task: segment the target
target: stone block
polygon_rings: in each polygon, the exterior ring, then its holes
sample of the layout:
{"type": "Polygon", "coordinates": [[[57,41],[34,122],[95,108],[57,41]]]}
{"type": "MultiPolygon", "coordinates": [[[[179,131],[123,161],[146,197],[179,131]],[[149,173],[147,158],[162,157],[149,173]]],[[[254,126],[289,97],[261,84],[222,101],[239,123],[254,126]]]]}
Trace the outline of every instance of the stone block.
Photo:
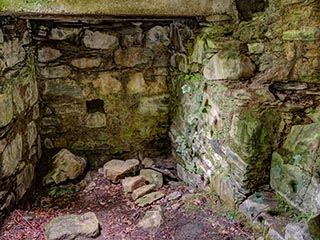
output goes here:
{"type": "Polygon", "coordinates": [[[146,49],[135,47],[131,47],[127,49],[119,49],[115,52],[114,59],[116,64],[125,67],[133,67],[140,64],[150,64],[151,61],[154,56],[150,49],[146,49]]]}
{"type": "Polygon", "coordinates": [[[38,134],[37,129],[36,123],[33,121],[27,124],[27,138],[29,149],[33,148],[32,147],[36,142],[38,134]]]}
{"type": "Polygon", "coordinates": [[[136,72],[138,73],[133,73],[129,75],[129,80],[126,86],[126,91],[128,94],[132,94],[145,93],[147,88],[146,81],[145,83],[144,77],[142,72],[136,72]]]}
{"type": "Polygon", "coordinates": [[[117,37],[108,33],[98,31],[94,31],[86,30],[83,38],[83,42],[86,47],[94,49],[101,49],[105,50],[112,49],[116,48],[119,44],[119,41],[117,37]]]}
{"type": "Polygon", "coordinates": [[[141,176],[135,176],[133,177],[128,177],[124,178],[121,182],[123,187],[124,192],[127,193],[131,193],[138,188],[139,188],[146,184],[146,180],[141,176]]]}
{"type": "Polygon", "coordinates": [[[140,114],[154,116],[165,114],[167,114],[169,111],[169,96],[168,94],[164,94],[164,95],[148,97],[144,97],[140,99],[140,102],[138,110],[140,114]]]}
{"type": "Polygon", "coordinates": [[[106,118],[106,114],[98,112],[94,112],[96,113],[89,113],[86,119],[86,127],[91,128],[98,128],[105,127],[107,123],[106,118]]]}
{"type": "Polygon", "coordinates": [[[93,81],[93,87],[98,90],[98,94],[103,96],[105,95],[117,93],[121,92],[122,88],[122,85],[120,81],[114,75],[114,74],[107,72],[101,72],[100,74],[99,72],[98,78],[93,81]]]}
{"type": "Polygon", "coordinates": [[[16,187],[17,197],[19,199],[21,199],[24,195],[30,188],[33,181],[35,172],[35,168],[34,165],[30,164],[27,164],[22,171],[17,177],[17,189],[16,187]]]}
{"type": "Polygon", "coordinates": [[[74,214],[62,216],[52,219],[49,223],[45,228],[46,236],[48,240],[72,239],[90,239],[98,236],[100,231],[99,226],[99,222],[96,216],[93,212],[89,212],[82,215],[74,215],[74,214]]]}
{"type": "Polygon", "coordinates": [[[151,204],[152,203],[164,197],[165,195],[165,194],[159,191],[158,192],[154,192],[147,194],[140,198],[139,198],[134,202],[140,207],[144,207],[151,204]]]}
{"type": "Polygon", "coordinates": [[[11,95],[4,94],[0,94],[0,128],[1,128],[7,125],[12,121],[13,115],[13,107],[11,95]]]}
{"type": "Polygon", "coordinates": [[[167,77],[163,76],[154,76],[153,79],[154,81],[150,83],[149,82],[148,91],[147,89],[148,94],[162,94],[168,92],[167,79],[167,77]]]}
{"type": "Polygon", "coordinates": [[[114,159],[104,164],[103,170],[104,174],[104,175],[107,179],[112,181],[113,182],[118,182],[119,180],[124,178],[128,176],[134,176],[140,164],[139,160],[134,159],[130,159],[125,161],[114,159]]]}
{"type": "Polygon", "coordinates": [[[142,220],[140,220],[137,226],[149,231],[151,230],[156,231],[161,225],[164,221],[163,213],[160,208],[160,210],[155,210],[147,211],[142,220]]]}
{"type": "Polygon", "coordinates": [[[99,67],[101,63],[101,58],[97,57],[98,58],[82,58],[72,59],[71,64],[73,66],[81,69],[92,68],[99,67]]]}
{"type": "Polygon", "coordinates": [[[156,187],[156,185],[154,184],[147,184],[149,185],[145,185],[138,188],[133,191],[131,197],[132,195],[132,199],[135,200],[149,193],[155,189],[156,187]]]}
{"type": "Polygon", "coordinates": [[[248,57],[239,55],[236,53],[225,52],[221,52],[216,54],[210,59],[208,63],[205,67],[203,72],[204,76],[207,80],[237,80],[245,78],[249,78],[253,76],[256,68],[255,66],[248,57]]]}
{"type": "Polygon", "coordinates": [[[64,78],[68,77],[71,73],[71,69],[69,66],[65,65],[58,65],[60,66],[45,67],[40,69],[40,74],[44,77],[49,79],[56,78],[64,78]]]}
{"type": "Polygon", "coordinates": [[[151,49],[158,48],[165,48],[170,44],[170,40],[168,36],[168,32],[164,27],[160,26],[156,26],[152,28],[146,33],[146,47],[151,49]]]}
{"type": "Polygon", "coordinates": [[[42,47],[42,48],[38,50],[38,61],[41,62],[46,62],[53,61],[57,59],[62,56],[62,54],[60,50],[49,47],[42,47]]]}
{"type": "Polygon", "coordinates": [[[305,28],[298,29],[292,30],[284,31],[282,36],[283,40],[294,41],[315,41],[320,39],[320,29],[316,27],[307,27],[305,28]]]}
{"type": "Polygon", "coordinates": [[[80,85],[79,85],[75,82],[71,81],[53,80],[47,80],[49,81],[45,81],[44,86],[43,95],[45,96],[66,97],[77,98],[75,99],[83,98],[84,96],[80,85]]]}
{"type": "Polygon", "coordinates": [[[163,183],[163,178],[162,173],[156,171],[151,169],[142,169],[140,172],[140,176],[144,178],[149,184],[155,184],[156,186],[156,188],[158,188],[162,187],[163,183]]]}
{"type": "Polygon", "coordinates": [[[22,159],[22,153],[23,147],[22,142],[22,138],[21,134],[17,134],[13,140],[9,143],[8,144],[3,153],[2,169],[2,173],[1,176],[3,177],[7,177],[13,174],[18,164],[22,159]]]}
{"type": "Polygon", "coordinates": [[[71,179],[71,180],[75,179],[80,175],[82,174],[85,169],[87,163],[86,159],[78,156],[76,156],[66,149],[61,149],[53,158],[53,170],[46,175],[43,180],[43,184],[47,185],[53,182],[57,184],[66,181],[67,179],[71,179]]]}
{"type": "Polygon", "coordinates": [[[5,60],[5,64],[6,68],[10,68],[14,66],[19,63],[24,61],[26,56],[26,53],[19,39],[15,38],[7,42],[4,42],[3,47],[3,55],[5,60]]]}
{"type": "Polygon", "coordinates": [[[69,40],[75,37],[80,33],[81,29],[79,28],[69,28],[57,27],[59,28],[54,28],[50,31],[49,35],[49,39],[56,40],[69,40]]]}

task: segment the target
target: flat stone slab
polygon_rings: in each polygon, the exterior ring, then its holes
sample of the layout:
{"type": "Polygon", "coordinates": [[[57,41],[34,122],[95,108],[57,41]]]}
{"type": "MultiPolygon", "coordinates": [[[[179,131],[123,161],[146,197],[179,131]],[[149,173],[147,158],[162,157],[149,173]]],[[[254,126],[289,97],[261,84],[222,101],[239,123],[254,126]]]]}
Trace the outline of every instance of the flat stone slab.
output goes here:
{"type": "Polygon", "coordinates": [[[139,207],[143,207],[148,205],[160,199],[165,196],[165,194],[159,191],[155,192],[153,192],[143,196],[143,197],[140,198],[135,201],[135,202],[139,207]]]}
{"type": "Polygon", "coordinates": [[[134,177],[127,177],[121,181],[123,188],[124,192],[126,193],[130,193],[134,191],[136,189],[146,184],[146,183],[145,179],[141,176],[136,176],[134,177]]]}
{"type": "Polygon", "coordinates": [[[90,0],[92,1],[75,0],[71,1],[67,0],[45,1],[41,5],[41,1],[34,4],[35,3],[22,0],[2,0],[2,4],[0,11],[9,11],[17,13],[29,12],[33,13],[54,14],[101,14],[114,16],[119,15],[150,16],[206,16],[212,14],[213,11],[221,9],[220,11],[226,11],[225,5],[231,5],[225,3],[224,0],[165,0],[158,1],[156,0],[123,0],[119,1],[109,0],[90,0]]]}
{"type": "Polygon", "coordinates": [[[106,163],[103,168],[104,176],[109,180],[113,182],[118,182],[119,180],[124,178],[128,176],[134,176],[136,172],[140,163],[139,160],[135,159],[130,159],[125,161],[121,160],[114,159],[106,163]]]}
{"type": "Polygon", "coordinates": [[[67,215],[55,218],[47,225],[45,229],[46,235],[48,240],[58,240],[62,239],[67,240],[78,239],[82,237],[87,239],[88,238],[92,238],[98,236],[99,232],[99,222],[96,216],[93,212],[89,212],[82,215],[67,215]]]}
{"type": "Polygon", "coordinates": [[[133,200],[135,200],[149,193],[155,189],[156,187],[156,185],[154,184],[147,184],[149,185],[145,185],[136,189],[132,192],[132,196],[131,194],[133,200]]]}

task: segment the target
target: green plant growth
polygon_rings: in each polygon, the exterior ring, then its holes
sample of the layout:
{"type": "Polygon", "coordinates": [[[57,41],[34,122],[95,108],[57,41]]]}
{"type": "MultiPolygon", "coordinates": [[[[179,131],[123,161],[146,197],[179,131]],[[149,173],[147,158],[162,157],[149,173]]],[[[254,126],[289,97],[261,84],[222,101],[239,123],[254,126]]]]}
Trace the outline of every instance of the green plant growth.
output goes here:
{"type": "Polygon", "coordinates": [[[66,186],[54,186],[52,187],[51,187],[49,192],[49,196],[56,198],[56,197],[60,197],[68,195],[71,195],[75,193],[75,190],[73,188],[66,186]]]}

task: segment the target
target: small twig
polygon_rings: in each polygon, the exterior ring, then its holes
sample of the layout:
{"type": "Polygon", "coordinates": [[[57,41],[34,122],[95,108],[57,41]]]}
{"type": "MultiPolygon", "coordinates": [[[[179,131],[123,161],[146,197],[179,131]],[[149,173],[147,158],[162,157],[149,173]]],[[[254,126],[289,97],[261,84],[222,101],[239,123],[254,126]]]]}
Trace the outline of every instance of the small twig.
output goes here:
{"type": "Polygon", "coordinates": [[[28,225],[35,231],[39,231],[33,227],[35,226],[32,226],[32,224],[30,224],[28,220],[26,220],[24,216],[17,210],[16,213],[17,211],[17,213],[26,224],[27,222],[27,226],[28,225]]]}

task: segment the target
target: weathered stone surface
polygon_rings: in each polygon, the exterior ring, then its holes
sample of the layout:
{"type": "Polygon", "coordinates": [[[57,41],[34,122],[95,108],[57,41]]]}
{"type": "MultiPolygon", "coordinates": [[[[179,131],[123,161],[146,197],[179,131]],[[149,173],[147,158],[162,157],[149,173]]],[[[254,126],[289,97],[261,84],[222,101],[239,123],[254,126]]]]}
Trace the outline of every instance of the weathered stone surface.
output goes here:
{"type": "Polygon", "coordinates": [[[130,74],[129,79],[129,81],[126,86],[126,90],[128,94],[132,94],[145,93],[145,92],[147,88],[146,81],[145,83],[144,77],[142,72],[140,72],[136,73],[130,74]]]}
{"type": "Polygon", "coordinates": [[[308,227],[306,223],[290,223],[286,226],[285,233],[285,239],[288,240],[292,239],[297,240],[312,240],[316,238],[312,238],[308,230],[308,227]]]}
{"type": "Polygon", "coordinates": [[[98,78],[93,81],[93,85],[101,94],[102,95],[106,95],[114,93],[119,93],[122,89],[122,85],[120,81],[115,77],[114,77],[112,73],[106,72],[101,72],[100,74],[99,72],[98,78]]]}
{"type": "Polygon", "coordinates": [[[204,77],[208,80],[235,80],[243,78],[249,78],[253,76],[255,70],[255,66],[248,57],[244,56],[240,56],[236,53],[234,53],[234,56],[228,56],[229,53],[223,52],[214,55],[209,61],[207,65],[205,66],[204,71],[204,77]]]}
{"type": "Polygon", "coordinates": [[[164,94],[164,95],[148,97],[145,97],[141,98],[138,110],[141,114],[155,116],[170,112],[169,111],[169,96],[168,94],[164,94]]]}
{"type": "Polygon", "coordinates": [[[248,47],[249,53],[254,54],[260,54],[264,52],[264,44],[262,43],[251,43],[247,45],[249,46],[248,47]]]}
{"type": "Polygon", "coordinates": [[[78,59],[74,59],[71,61],[71,65],[73,65],[75,67],[82,69],[90,68],[99,67],[101,63],[101,59],[99,58],[76,58],[78,59]]]}
{"type": "Polygon", "coordinates": [[[49,80],[45,82],[44,86],[43,95],[54,96],[62,96],[76,98],[83,98],[83,93],[81,88],[76,82],[70,81],[53,80],[49,80]]]}
{"type": "Polygon", "coordinates": [[[4,94],[0,94],[0,128],[5,126],[10,123],[13,117],[13,108],[12,99],[10,95],[4,94]]]}
{"type": "Polygon", "coordinates": [[[153,55],[151,51],[152,50],[135,47],[131,47],[127,49],[118,49],[115,53],[114,59],[116,64],[126,67],[133,67],[140,64],[145,64],[150,63],[151,60],[153,56],[153,55]]]}
{"type": "Polygon", "coordinates": [[[124,192],[127,193],[131,193],[135,190],[141,187],[146,184],[146,180],[141,176],[136,176],[134,177],[128,177],[124,178],[121,182],[123,187],[124,192]]]}
{"type": "Polygon", "coordinates": [[[159,26],[156,26],[152,28],[146,33],[146,47],[151,49],[161,47],[159,48],[167,47],[170,43],[170,39],[169,39],[167,30],[163,27],[159,26]]]}
{"type": "Polygon", "coordinates": [[[102,3],[98,0],[94,0],[90,2],[70,2],[66,0],[61,0],[58,2],[51,2],[35,4],[27,3],[21,0],[14,2],[7,0],[3,0],[3,11],[12,11],[16,13],[26,12],[39,13],[39,12],[51,14],[84,15],[97,14],[109,16],[139,16],[143,17],[148,16],[152,17],[159,16],[170,16],[174,17],[179,16],[206,16],[210,15],[214,12],[219,13],[230,13],[230,1],[222,0],[217,1],[209,0],[194,0],[187,4],[184,3],[186,2],[163,0],[160,5],[159,2],[155,0],[131,1],[122,1],[120,2],[111,0],[107,0],[102,3]],[[17,6],[21,6],[21,8],[17,8],[17,6]]]}
{"type": "Polygon", "coordinates": [[[19,40],[20,39],[14,38],[13,40],[6,42],[4,42],[3,47],[3,53],[5,61],[5,66],[6,68],[10,68],[19,63],[25,60],[26,53],[19,40]]]}
{"type": "Polygon", "coordinates": [[[284,143],[283,148],[273,153],[272,157],[271,174],[271,186],[287,198],[294,206],[308,214],[320,214],[320,190],[319,188],[320,180],[317,174],[320,165],[318,160],[320,156],[319,148],[320,136],[319,130],[320,126],[320,122],[311,124],[293,126],[284,143]]]}
{"type": "Polygon", "coordinates": [[[17,134],[13,140],[8,144],[3,153],[2,172],[2,177],[7,177],[14,173],[15,170],[18,165],[18,164],[22,159],[22,150],[23,152],[22,138],[21,134],[17,134]]]}
{"type": "Polygon", "coordinates": [[[38,61],[41,62],[47,62],[55,60],[62,56],[62,54],[60,50],[49,47],[42,47],[42,48],[38,50],[38,61]]]}
{"type": "Polygon", "coordinates": [[[167,81],[167,77],[163,76],[155,76],[154,79],[154,81],[149,84],[147,92],[149,93],[147,94],[162,94],[168,92],[167,81]]]}
{"type": "Polygon", "coordinates": [[[53,166],[53,170],[46,175],[43,180],[44,185],[45,184],[49,184],[53,182],[57,184],[67,180],[68,179],[75,179],[80,175],[82,174],[85,169],[87,163],[86,159],[78,156],[76,156],[66,149],[61,149],[54,157],[54,159],[52,164],[53,166]]]}
{"type": "Polygon", "coordinates": [[[59,28],[54,28],[50,31],[49,35],[49,39],[56,40],[70,40],[76,36],[80,33],[80,29],[75,28],[71,28],[57,27],[59,28]]]}
{"type": "Polygon", "coordinates": [[[28,166],[25,166],[21,173],[17,176],[17,188],[16,190],[17,194],[17,198],[20,199],[24,196],[25,193],[29,190],[34,179],[35,169],[34,165],[30,164],[26,165],[28,166]]]}
{"type": "Polygon", "coordinates": [[[260,221],[259,217],[264,215],[270,208],[267,204],[264,203],[264,199],[262,197],[259,199],[258,199],[254,197],[250,197],[242,203],[240,204],[239,208],[240,212],[244,214],[251,222],[258,222],[258,224],[261,220],[260,221]]]}
{"type": "Polygon", "coordinates": [[[142,162],[141,162],[144,167],[147,168],[148,168],[154,165],[155,163],[153,159],[146,157],[144,158],[143,158],[142,162]]]}
{"type": "Polygon", "coordinates": [[[71,70],[69,66],[65,65],[59,65],[61,66],[57,66],[41,68],[40,71],[41,75],[46,78],[64,78],[69,76],[71,72],[71,70]]]}
{"type": "Polygon", "coordinates": [[[100,128],[106,126],[107,122],[106,121],[106,115],[104,113],[97,112],[88,114],[86,120],[86,126],[90,128],[100,128]]]}
{"type": "Polygon", "coordinates": [[[4,37],[2,29],[0,29],[0,44],[3,44],[4,42],[4,37]]]}
{"type": "Polygon", "coordinates": [[[147,194],[142,197],[137,199],[135,202],[139,207],[144,207],[164,197],[165,195],[164,193],[157,191],[159,192],[154,192],[147,194]]]}
{"type": "Polygon", "coordinates": [[[143,219],[140,220],[137,226],[142,228],[146,230],[155,230],[159,228],[164,221],[164,219],[162,211],[160,206],[159,205],[160,210],[157,210],[147,211],[143,218],[143,219]]]}
{"type": "Polygon", "coordinates": [[[46,226],[45,230],[48,240],[58,240],[63,239],[68,240],[84,238],[88,239],[89,238],[93,238],[99,235],[99,222],[96,216],[93,212],[89,212],[82,215],[67,215],[55,218],[46,226]]]}
{"type": "Polygon", "coordinates": [[[134,175],[136,172],[140,163],[139,160],[134,159],[130,159],[125,161],[119,160],[114,159],[106,163],[103,168],[104,174],[105,177],[113,182],[117,182],[121,179],[125,178],[125,177],[134,175]]]}
{"type": "Polygon", "coordinates": [[[0,154],[3,152],[7,144],[8,143],[6,139],[1,139],[0,142],[0,154]]]}
{"type": "Polygon", "coordinates": [[[156,185],[154,184],[147,184],[149,185],[145,185],[138,188],[133,191],[131,197],[132,195],[132,199],[135,200],[149,193],[155,189],[156,187],[156,185]]]}
{"type": "Polygon", "coordinates": [[[89,48],[96,49],[111,49],[116,47],[119,45],[119,41],[117,37],[112,35],[111,34],[97,31],[94,32],[89,30],[86,30],[83,39],[84,45],[89,48]]]}
{"type": "Polygon", "coordinates": [[[37,137],[38,137],[37,127],[35,122],[33,121],[27,124],[27,138],[29,149],[31,149],[31,148],[36,142],[37,137]]]}
{"type": "Polygon", "coordinates": [[[282,38],[284,39],[282,40],[287,40],[291,41],[295,40],[302,41],[314,41],[320,39],[320,29],[315,27],[311,27],[307,28],[304,28],[296,30],[290,30],[283,32],[282,38]]]}
{"type": "Polygon", "coordinates": [[[151,169],[142,169],[140,172],[140,176],[141,176],[150,184],[155,184],[156,186],[156,188],[158,188],[162,187],[163,183],[163,177],[161,173],[151,169]]]}

